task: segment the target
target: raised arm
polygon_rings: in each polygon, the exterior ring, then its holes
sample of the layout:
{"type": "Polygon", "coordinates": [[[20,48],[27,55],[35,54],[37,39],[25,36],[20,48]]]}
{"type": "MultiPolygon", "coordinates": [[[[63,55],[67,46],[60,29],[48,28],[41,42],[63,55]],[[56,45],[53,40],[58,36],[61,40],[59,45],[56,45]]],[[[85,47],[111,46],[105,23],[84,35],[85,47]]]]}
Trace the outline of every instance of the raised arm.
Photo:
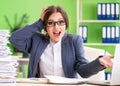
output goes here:
{"type": "Polygon", "coordinates": [[[24,28],[17,30],[13,33],[9,39],[9,40],[13,45],[15,47],[25,52],[29,52],[30,45],[31,43],[31,39],[33,35],[34,34],[38,32],[42,32],[41,31],[43,28],[43,24],[41,19],[40,19],[34,23],[30,25],[25,26],[24,28]]]}

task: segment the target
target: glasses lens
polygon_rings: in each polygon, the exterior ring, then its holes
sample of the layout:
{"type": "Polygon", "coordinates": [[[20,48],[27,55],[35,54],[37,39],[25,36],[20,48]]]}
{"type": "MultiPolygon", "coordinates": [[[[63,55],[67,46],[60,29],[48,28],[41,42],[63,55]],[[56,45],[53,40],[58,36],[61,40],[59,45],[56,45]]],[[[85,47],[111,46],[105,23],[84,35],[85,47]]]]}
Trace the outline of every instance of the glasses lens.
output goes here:
{"type": "Polygon", "coordinates": [[[49,21],[48,23],[47,21],[47,26],[54,26],[54,22],[53,21],[49,21]]]}
{"type": "Polygon", "coordinates": [[[65,25],[65,21],[61,20],[62,21],[58,21],[57,24],[60,26],[65,25]]]}

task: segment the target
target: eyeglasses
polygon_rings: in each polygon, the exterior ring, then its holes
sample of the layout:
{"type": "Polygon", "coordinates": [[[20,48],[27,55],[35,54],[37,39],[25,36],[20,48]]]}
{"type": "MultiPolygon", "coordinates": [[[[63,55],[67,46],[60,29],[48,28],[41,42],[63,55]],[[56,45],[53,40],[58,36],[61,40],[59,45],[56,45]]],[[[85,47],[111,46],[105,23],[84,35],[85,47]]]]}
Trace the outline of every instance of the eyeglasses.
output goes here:
{"type": "Polygon", "coordinates": [[[65,25],[65,21],[63,20],[58,21],[54,22],[56,21],[49,21],[47,22],[47,26],[52,27],[56,25],[57,23],[58,26],[62,26],[65,25]]]}

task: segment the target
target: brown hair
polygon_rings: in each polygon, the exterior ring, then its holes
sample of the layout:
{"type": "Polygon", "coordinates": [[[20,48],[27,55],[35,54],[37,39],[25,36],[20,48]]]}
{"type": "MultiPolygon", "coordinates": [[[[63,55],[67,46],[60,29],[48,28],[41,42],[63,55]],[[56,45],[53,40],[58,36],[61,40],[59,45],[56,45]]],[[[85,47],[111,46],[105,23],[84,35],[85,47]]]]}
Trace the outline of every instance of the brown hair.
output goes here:
{"type": "MultiPolygon", "coordinates": [[[[51,15],[56,12],[60,12],[64,19],[66,26],[66,30],[69,26],[69,23],[67,14],[63,8],[59,6],[52,6],[54,5],[50,6],[44,11],[45,13],[43,19],[43,23],[45,27],[50,16],[51,15]]],[[[44,29],[46,30],[46,26],[44,29]]]]}

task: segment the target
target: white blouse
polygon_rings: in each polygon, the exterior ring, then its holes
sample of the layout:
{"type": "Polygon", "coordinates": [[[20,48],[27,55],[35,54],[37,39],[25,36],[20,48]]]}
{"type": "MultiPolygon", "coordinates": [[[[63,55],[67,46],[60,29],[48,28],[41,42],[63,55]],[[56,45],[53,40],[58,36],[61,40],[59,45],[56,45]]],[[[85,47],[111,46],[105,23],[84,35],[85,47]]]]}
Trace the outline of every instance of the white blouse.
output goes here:
{"type": "Polygon", "coordinates": [[[45,76],[43,75],[53,75],[60,76],[64,77],[63,67],[62,66],[61,51],[61,41],[58,42],[54,44],[51,40],[50,42],[41,56],[41,59],[39,63],[40,71],[40,76],[43,77],[45,76]]]}

